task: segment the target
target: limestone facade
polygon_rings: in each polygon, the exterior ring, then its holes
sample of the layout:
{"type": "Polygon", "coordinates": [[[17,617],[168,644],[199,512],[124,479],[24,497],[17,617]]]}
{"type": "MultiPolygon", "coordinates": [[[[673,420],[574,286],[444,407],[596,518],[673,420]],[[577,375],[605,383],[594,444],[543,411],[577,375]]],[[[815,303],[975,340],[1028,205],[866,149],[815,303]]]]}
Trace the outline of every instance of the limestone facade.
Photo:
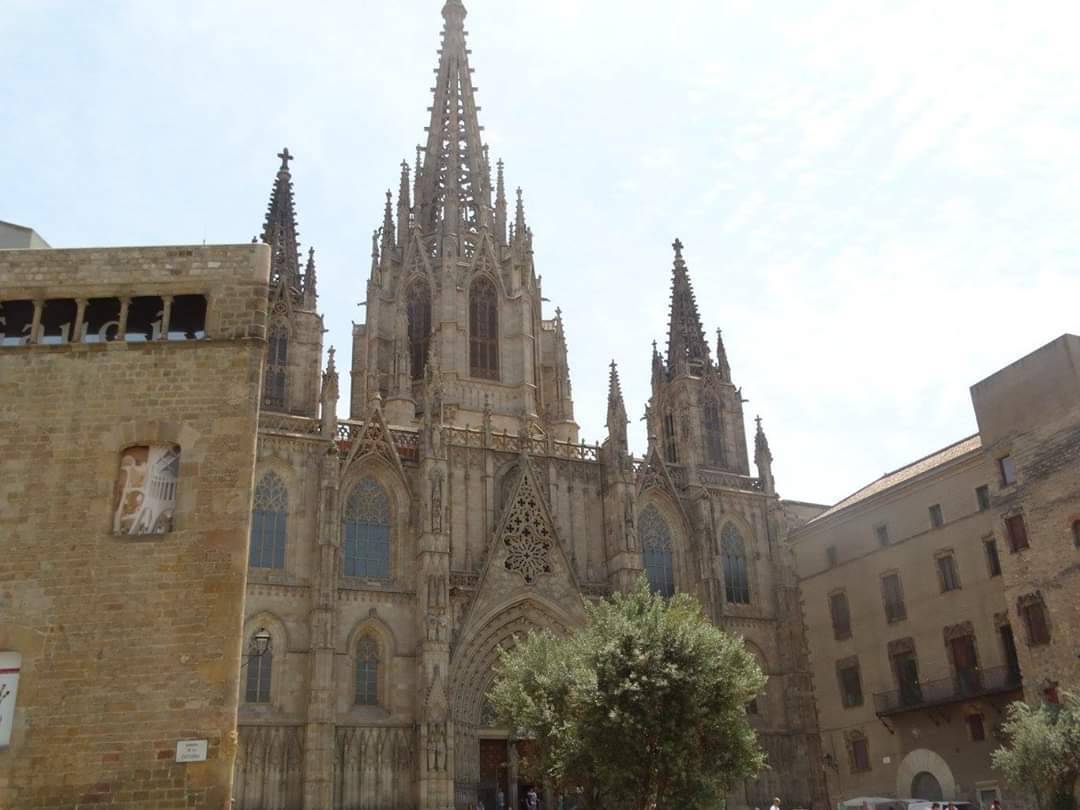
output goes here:
{"type": "MultiPolygon", "coordinates": [[[[10,744],[0,748],[0,807],[55,808],[102,804],[127,808],[228,808],[236,741],[235,730],[260,372],[265,349],[268,249],[263,245],[0,251],[0,554],[0,657],[21,662],[10,744]],[[176,763],[176,745],[181,740],[206,740],[205,762],[176,763]]],[[[0,708],[11,711],[10,692],[0,708]]]]}
{"type": "MultiPolygon", "coordinates": [[[[337,420],[339,377],[332,349],[316,390],[317,362],[297,359],[287,345],[286,390],[308,396],[262,407],[244,633],[270,633],[272,654],[249,663],[242,691],[235,796],[238,808],[461,808],[479,800],[494,808],[497,788],[515,808],[521,788],[510,730],[495,728],[484,700],[498,651],[532,628],[568,632],[583,622],[585,603],[627,585],[647,570],[655,588],[693,592],[719,626],[745,637],[769,676],[768,688],[750,709],[773,768],[732,796],[733,804],[763,805],[775,793],[802,807],[823,803],[818,744],[794,567],[781,539],[806,510],[779,502],[772,479],[770,449],[759,424],[754,447],[757,475],[751,475],[741,398],[720,340],[715,353],[705,338],[680,243],[675,243],[671,321],[666,352],[654,351],[649,452],[641,459],[628,454],[627,411],[612,363],[607,434],[602,445],[583,443],[574,416],[565,327],[559,311],[545,317],[522,194],[508,200],[502,163],[492,165],[477,119],[460,1],[443,6],[444,31],[427,140],[414,165],[402,162],[396,200],[388,193],[383,224],[374,234],[363,322],[353,328],[350,418],[337,420]]],[[[317,318],[297,252],[289,162],[284,152],[263,234],[272,249],[272,315],[288,335],[307,334],[314,353],[317,318]]]]}
{"type": "Polygon", "coordinates": [[[1079,338],[1066,335],[971,388],[980,432],[886,475],[796,528],[788,538],[798,570],[828,788],[833,801],[866,795],[971,801],[986,807],[995,796],[1007,805],[1024,803],[991,767],[990,753],[1002,743],[1000,727],[1008,701],[1056,698],[1056,688],[1078,684],[1074,632],[1077,619],[1074,576],[1080,539],[1080,497],[1075,436],[1080,419],[1080,391],[1075,370],[1079,338]],[[1016,515],[1026,521],[1025,544],[1016,542],[1016,515]],[[1030,610],[1046,609],[1029,620],[1030,610]]]}

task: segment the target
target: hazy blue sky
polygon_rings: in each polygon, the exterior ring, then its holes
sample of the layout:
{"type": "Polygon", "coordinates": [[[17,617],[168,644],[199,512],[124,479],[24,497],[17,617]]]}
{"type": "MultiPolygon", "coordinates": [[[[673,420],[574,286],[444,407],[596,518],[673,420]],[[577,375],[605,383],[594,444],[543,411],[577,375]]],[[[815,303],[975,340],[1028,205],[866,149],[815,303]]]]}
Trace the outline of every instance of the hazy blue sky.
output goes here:
{"type": "MultiPolygon", "coordinates": [[[[650,341],[665,341],[672,238],[681,237],[707,330],[723,327],[734,377],[768,428],[781,495],[830,503],[883,473],[976,430],[967,386],[1068,330],[1077,332],[1080,136],[1080,5],[1074,2],[770,2],[563,0],[467,0],[472,62],[491,154],[506,160],[508,183],[523,186],[545,295],[565,313],[578,421],[590,442],[603,436],[608,361],[618,359],[638,450],[645,444],[638,418],[648,395],[650,341]]],[[[55,247],[246,241],[260,229],[281,146],[292,150],[301,242],[316,247],[327,338],[345,358],[369,268],[370,234],[381,222],[383,195],[422,139],[439,36],[441,0],[297,2],[4,0],[0,32],[0,218],[36,227],[55,247]]]]}

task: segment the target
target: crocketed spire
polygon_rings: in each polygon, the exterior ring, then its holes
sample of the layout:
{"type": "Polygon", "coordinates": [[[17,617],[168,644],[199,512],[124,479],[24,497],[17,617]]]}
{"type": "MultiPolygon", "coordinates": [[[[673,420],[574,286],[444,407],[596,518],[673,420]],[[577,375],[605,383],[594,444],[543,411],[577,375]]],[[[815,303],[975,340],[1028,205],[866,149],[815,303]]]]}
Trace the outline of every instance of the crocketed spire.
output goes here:
{"type": "Polygon", "coordinates": [[[628,420],[616,363],[613,359],[610,364],[607,421],[607,429],[610,442],[613,447],[624,451],[628,448],[627,435],[627,424],[628,420]]]}
{"type": "Polygon", "coordinates": [[[717,332],[717,368],[721,379],[727,382],[731,382],[731,371],[722,337],[722,332],[718,327],[717,332]]]}
{"type": "Polygon", "coordinates": [[[672,377],[687,373],[699,375],[710,366],[710,356],[691,283],[682,253],[683,244],[677,238],[673,244],[675,255],[673,266],[667,361],[668,374],[672,377]]]}
{"type": "Polygon", "coordinates": [[[286,147],[278,156],[282,161],[276,176],[261,238],[271,249],[270,285],[271,291],[286,290],[298,295],[302,289],[299,261],[298,240],[292,182],[289,163],[294,158],[286,147]]]}
{"type": "Polygon", "coordinates": [[[317,295],[316,269],[314,257],[315,251],[314,247],[309,247],[308,256],[303,278],[303,289],[305,301],[309,308],[314,308],[317,295]]]}
{"type": "Polygon", "coordinates": [[[770,495],[775,493],[775,483],[771,467],[773,459],[766,435],[762,427],[762,420],[759,414],[755,419],[756,424],[754,461],[765,492],[770,495]]]}

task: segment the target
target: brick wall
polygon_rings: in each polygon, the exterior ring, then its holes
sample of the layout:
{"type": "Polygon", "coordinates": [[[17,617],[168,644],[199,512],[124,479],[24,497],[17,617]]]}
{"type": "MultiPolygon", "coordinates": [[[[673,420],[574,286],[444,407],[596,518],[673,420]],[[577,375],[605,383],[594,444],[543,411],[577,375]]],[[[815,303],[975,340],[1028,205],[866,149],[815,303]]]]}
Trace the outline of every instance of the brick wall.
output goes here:
{"type": "Polygon", "coordinates": [[[0,649],[21,653],[22,671],[11,745],[0,751],[0,806],[21,808],[68,807],[97,804],[133,808],[228,807],[234,753],[244,591],[260,375],[263,356],[269,252],[265,245],[0,252],[0,300],[108,296],[205,294],[208,298],[206,340],[0,346],[0,649]],[[114,492],[123,448],[146,443],[178,444],[181,449],[174,528],[167,534],[132,537],[113,534],[114,492]],[[207,762],[175,764],[175,746],[182,739],[208,740],[207,762]]]}

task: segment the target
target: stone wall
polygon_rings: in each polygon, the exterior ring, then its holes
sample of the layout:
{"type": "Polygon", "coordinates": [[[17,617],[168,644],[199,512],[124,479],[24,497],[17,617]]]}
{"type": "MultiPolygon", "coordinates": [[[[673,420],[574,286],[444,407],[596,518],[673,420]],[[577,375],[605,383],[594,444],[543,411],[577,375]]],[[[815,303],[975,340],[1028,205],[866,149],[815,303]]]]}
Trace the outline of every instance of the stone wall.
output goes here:
{"type": "Polygon", "coordinates": [[[228,808],[236,743],[235,728],[241,660],[241,634],[260,377],[264,344],[269,250],[263,245],[0,252],[0,301],[143,296],[206,295],[208,307],[203,338],[0,346],[0,649],[22,654],[22,670],[11,745],[0,750],[0,806],[25,808],[82,806],[97,803],[133,808],[228,808]],[[180,448],[170,532],[135,535],[114,533],[115,499],[124,455],[134,444],[180,448]],[[178,740],[207,740],[206,762],[175,763],[178,740]]]}

